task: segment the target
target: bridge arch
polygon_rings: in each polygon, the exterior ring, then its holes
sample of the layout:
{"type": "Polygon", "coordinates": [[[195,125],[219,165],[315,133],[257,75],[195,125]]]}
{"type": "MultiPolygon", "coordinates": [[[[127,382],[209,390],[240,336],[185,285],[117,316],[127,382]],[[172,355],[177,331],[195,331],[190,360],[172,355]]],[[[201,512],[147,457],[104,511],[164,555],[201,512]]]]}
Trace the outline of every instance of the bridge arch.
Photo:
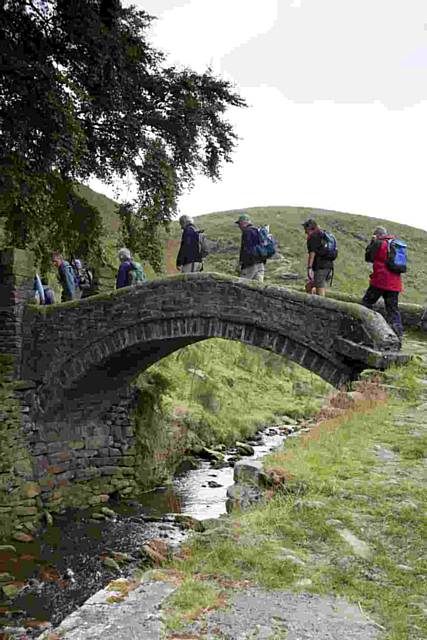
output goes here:
{"type": "Polygon", "coordinates": [[[280,287],[263,285],[215,274],[190,274],[176,276],[76,302],[50,308],[28,309],[24,325],[24,342],[23,375],[37,383],[38,409],[43,416],[55,415],[59,412],[84,415],[105,410],[134,376],[165,356],[184,346],[209,338],[219,337],[266,349],[285,356],[338,387],[353,379],[367,366],[382,367],[399,358],[397,338],[380,315],[357,305],[288,291],[280,287]]]}

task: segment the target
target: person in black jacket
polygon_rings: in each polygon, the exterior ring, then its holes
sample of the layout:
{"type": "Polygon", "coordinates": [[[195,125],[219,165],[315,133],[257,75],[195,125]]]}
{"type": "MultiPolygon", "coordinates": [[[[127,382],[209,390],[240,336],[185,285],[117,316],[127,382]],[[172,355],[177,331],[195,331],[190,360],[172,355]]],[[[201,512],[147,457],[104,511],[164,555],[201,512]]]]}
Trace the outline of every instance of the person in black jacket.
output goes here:
{"type": "Polygon", "coordinates": [[[249,215],[242,213],[235,222],[239,227],[242,233],[241,238],[241,244],[239,260],[240,276],[242,278],[254,280],[261,282],[264,280],[266,258],[257,255],[255,247],[260,244],[259,231],[252,223],[249,215]]]}
{"type": "Polygon", "coordinates": [[[182,229],[182,234],[181,243],[176,262],[177,269],[184,273],[198,272],[203,270],[203,264],[200,249],[199,234],[194,225],[194,222],[192,218],[186,215],[182,215],[179,219],[179,223],[182,229]]]}

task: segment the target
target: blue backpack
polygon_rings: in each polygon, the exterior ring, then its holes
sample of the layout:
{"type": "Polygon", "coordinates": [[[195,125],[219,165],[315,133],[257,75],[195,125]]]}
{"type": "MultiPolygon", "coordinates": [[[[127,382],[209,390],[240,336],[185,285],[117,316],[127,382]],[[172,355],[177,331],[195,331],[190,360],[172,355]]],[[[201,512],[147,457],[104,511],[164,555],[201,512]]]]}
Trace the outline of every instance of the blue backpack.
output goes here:
{"type": "Polygon", "coordinates": [[[273,237],[269,231],[269,225],[265,226],[258,227],[259,244],[255,245],[254,250],[257,256],[268,259],[273,256],[276,252],[276,243],[273,237]]]}
{"type": "Polygon", "coordinates": [[[407,244],[399,238],[392,238],[387,240],[387,257],[385,263],[389,270],[395,273],[401,274],[406,272],[407,268],[407,244]]]}
{"type": "Polygon", "coordinates": [[[316,252],[319,256],[327,259],[333,261],[336,259],[338,254],[337,243],[335,236],[330,232],[322,230],[321,233],[321,245],[320,249],[316,252]]]}

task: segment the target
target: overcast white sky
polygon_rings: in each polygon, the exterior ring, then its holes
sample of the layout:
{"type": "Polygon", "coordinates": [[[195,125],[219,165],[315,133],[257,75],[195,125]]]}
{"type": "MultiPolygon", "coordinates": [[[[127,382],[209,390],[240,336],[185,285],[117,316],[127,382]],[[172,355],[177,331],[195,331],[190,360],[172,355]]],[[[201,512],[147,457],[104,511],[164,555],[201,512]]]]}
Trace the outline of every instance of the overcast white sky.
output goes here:
{"type": "Polygon", "coordinates": [[[426,161],[427,157],[427,0],[134,0],[123,4],[133,4],[158,17],[152,29],[152,43],[170,55],[167,62],[189,66],[201,72],[210,64],[216,73],[233,82],[250,105],[247,109],[229,111],[229,117],[241,139],[232,164],[225,165],[221,180],[214,183],[200,176],[192,191],[180,199],[179,212],[194,215],[229,209],[268,205],[310,206],[380,217],[427,229],[426,161]]]}

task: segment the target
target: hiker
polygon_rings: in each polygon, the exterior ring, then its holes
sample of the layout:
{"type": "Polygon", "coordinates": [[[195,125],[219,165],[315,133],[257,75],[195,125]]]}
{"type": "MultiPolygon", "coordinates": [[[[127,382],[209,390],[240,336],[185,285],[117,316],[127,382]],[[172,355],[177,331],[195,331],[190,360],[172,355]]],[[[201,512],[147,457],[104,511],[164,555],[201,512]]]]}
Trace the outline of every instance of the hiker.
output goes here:
{"type": "Polygon", "coordinates": [[[38,273],[35,274],[33,285],[34,299],[35,303],[41,305],[45,304],[44,295],[44,291],[41,279],[38,273]]]}
{"type": "Polygon", "coordinates": [[[58,279],[62,287],[61,300],[63,302],[73,300],[75,297],[75,289],[74,272],[72,266],[68,262],[64,260],[59,252],[54,252],[52,255],[52,261],[54,265],[58,270],[58,279]]]}
{"type": "Polygon", "coordinates": [[[50,286],[49,288],[48,280],[46,277],[42,277],[44,278],[41,278],[41,283],[43,288],[44,298],[44,302],[40,304],[43,304],[48,305],[55,304],[55,294],[52,288],[50,286]]]}
{"type": "MultiPolygon", "coordinates": [[[[373,305],[382,297],[384,301],[387,320],[401,341],[403,334],[403,327],[398,305],[398,297],[403,288],[401,274],[391,269],[388,263],[389,259],[389,241],[395,239],[397,236],[388,235],[386,229],[379,225],[374,231],[370,244],[366,247],[365,254],[365,258],[366,262],[373,263],[373,271],[370,275],[370,284],[363,297],[362,304],[369,308],[373,308],[373,305]]],[[[402,272],[406,271],[406,257],[405,260],[405,268],[402,272]]]]}
{"type": "Polygon", "coordinates": [[[260,239],[258,229],[252,223],[249,214],[242,213],[235,222],[239,227],[241,231],[241,243],[239,259],[239,275],[241,278],[263,282],[264,280],[266,258],[257,254],[256,248],[260,243],[260,239]]]}
{"type": "Polygon", "coordinates": [[[182,230],[182,234],[180,248],[177,256],[176,265],[177,269],[183,273],[188,273],[199,272],[203,270],[203,262],[200,248],[199,235],[200,232],[195,229],[193,218],[183,214],[179,219],[179,223],[182,230]]]}
{"type": "Polygon", "coordinates": [[[308,219],[302,225],[307,237],[307,249],[308,253],[307,272],[307,291],[320,296],[326,296],[326,286],[327,282],[332,282],[333,270],[333,262],[337,254],[335,237],[331,234],[327,234],[319,227],[314,219],[308,219]],[[335,247],[328,247],[327,240],[330,236],[335,243],[335,247]]]}
{"type": "Polygon", "coordinates": [[[116,289],[134,285],[138,282],[142,282],[146,280],[146,277],[142,265],[132,259],[130,250],[126,248],[119,249],[118,255],[120,262],[116,280],[116,289]]]}
{"type": "Polygon", "coordinates": [[[75,284],[76,289],[79,293],[79,297],[82,299],[91,295],[93,295],[93,275],[90,269],[85,265],[84,265],[80,259],[75,258],[71,260],[71,264],[73,268],[74,272],[75,284]]]}

